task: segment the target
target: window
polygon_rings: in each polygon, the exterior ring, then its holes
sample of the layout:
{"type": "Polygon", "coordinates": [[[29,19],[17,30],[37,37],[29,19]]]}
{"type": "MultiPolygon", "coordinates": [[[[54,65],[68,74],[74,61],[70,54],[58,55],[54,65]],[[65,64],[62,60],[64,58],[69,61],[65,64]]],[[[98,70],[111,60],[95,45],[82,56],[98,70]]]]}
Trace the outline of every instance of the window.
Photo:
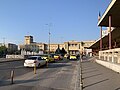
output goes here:
{"type": "Polygon", "coordinates": [[[38,56],[38,60],[41,60],[43,58],[39,57],[38,56]]]}
{"type": "Polygon", "coordinates": [[[80,43],[79,45],[79,50],[80,48],[80,43]]]}

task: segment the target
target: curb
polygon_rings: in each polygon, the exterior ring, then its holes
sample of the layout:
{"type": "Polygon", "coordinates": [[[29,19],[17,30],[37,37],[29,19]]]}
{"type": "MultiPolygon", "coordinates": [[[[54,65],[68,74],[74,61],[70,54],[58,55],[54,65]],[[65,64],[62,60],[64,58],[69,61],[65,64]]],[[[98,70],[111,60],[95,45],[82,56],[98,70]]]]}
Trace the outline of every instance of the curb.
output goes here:
{"type": "Polygon", "coordinates": [[[0,61],[0,63],[10,62],[17,61],[21,61],[26,59],[16,59],[14,60],[10,60],[0,61]]]}

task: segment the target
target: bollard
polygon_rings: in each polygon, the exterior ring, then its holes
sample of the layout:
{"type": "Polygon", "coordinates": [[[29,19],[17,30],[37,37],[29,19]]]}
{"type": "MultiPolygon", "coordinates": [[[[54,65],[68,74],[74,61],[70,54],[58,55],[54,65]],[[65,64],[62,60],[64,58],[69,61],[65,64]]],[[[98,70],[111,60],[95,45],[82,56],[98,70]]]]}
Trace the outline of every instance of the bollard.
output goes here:
{"type": "Polygon", "coordinates": [[[13,84],[14,72],[14,70],[12,70],[11,73],[11,84],[13,84]]]}
{"type": "Polygon", "coordinates": [[[80,74],[80,90],[83,90],[83,83],[82,74],[80,74]]]}
{"type": "Polygon", "coordinates": [[[48,59],[46,62],[46,67],[48,67],[48,59]]]}
{"type": "Polygon", "coordinates": [[[80,85],[80,90],[83,90],[83,84],[82,79],[80,85]]]}
{"type": "Polygon", "coordinates": [[[80,90],[83,90],[83,84],[82,71],[82,62],[81,64],[82,60],[82,57],[80,60],[80,90]]]}
{"type": "Polygon", "coordinates": [[[34,74],[36,74],[36,64],[34,64],[34,74]]]}

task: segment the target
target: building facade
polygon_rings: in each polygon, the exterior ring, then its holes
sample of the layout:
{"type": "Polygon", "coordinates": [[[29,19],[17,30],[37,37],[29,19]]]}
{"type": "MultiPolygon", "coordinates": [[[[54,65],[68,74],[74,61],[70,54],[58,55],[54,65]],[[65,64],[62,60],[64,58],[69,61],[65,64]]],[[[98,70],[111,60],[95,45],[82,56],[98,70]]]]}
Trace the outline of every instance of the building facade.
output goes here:
{"type": "Polygon", "coordinates": [[[33,42],[33,36],[25,36],[24,39],[25,43],[24,41],[24,44],[19,45],[19,48],[22,50],[33,52],[39,52],[39,45],[38,47],[37,43],[33,42]]]}
{"type": "Polygon", "coordinates": [[[54,53],[59,46],[60,49],[64,48],[64,44],[50,44],[50,52],[53,53],[54,53]]]}
{"type": "Polygon", "coordinates": [[[72,40],[73,41],[64,42],[65,46],[65,50],[66,50],[68,54],[80,54],[80,49],[81,47],[80,42],[79,42],[72,40]]]}
{"type": "Polygon", "coordinates": [[[29,45],[29,44],[33,43],[33,36],[25,36],[25,43],[24,41],[25,45],[29,45]]]}
{"type": "Polygon", "coordinates": [[[5,46],[6,47],[8,52],[14,52],[18,50],[18,45],[10,43],[4,44],[5,43],[0,43],[0,47],[3,46],[5,46]]]}
{"type": "Polygon", "coordinates": [[[43,53],[47,53],[48,47],[48,45],[44,43],[36,43],[37,47],[38,45],[39,51],[43,51],[43,53]]]}
{"type": "Polygon", "coordinates": [[[94,43],[96,41],[84,41],[80,42],[72,40],[73,41],[64,42],[65,47],[65,51],[66,50],[68,54],[77,54],[84,53],[85,54],[86,53],[86,49],[94,43]]]}
{"type": "MultiPolygon", "coordinates": [[[[54,43],[50,43],[50,53],[55,53],[56,50],[59,46],[60,49],[64,48],[67,53],[70,54],[76,54],[85,53],[87,48],[91,46],[95,41],[85,41],[79,42],[77,41],[74,40],[70,41],[62,43],[56,44],[57,43],[52,44],[54,43]]],[[[24,45],[20,45],[21,50],[22,49],[34,51],[43,51],[44,53],[48,53],[49,51],[49,44],[41,43],[34,43],[33,40],[33,36],[25,36],[25,44],[24,45]]]]}
{"type": "Polygon", "coordinates": [[[10,43],[6,44],[5,45],[7,49],[7,51],[9,54],[13,54],[14,52],[14,55],[17,50],[18,52],[18,45],[10,43]]]}

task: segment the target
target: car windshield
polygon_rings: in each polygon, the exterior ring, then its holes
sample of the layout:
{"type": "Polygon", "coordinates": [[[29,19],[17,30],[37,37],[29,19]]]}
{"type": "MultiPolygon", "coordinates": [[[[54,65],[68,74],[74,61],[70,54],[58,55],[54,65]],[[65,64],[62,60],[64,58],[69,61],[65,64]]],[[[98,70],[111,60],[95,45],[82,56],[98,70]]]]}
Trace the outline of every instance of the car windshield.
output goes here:
{"type": "Polygon", "coordinates": [[[58,56],[60,55],[56,55],[54,56],[58,56]]]}
{"type": "Polygon", "coordinates": [[[75,55],[70,55],[73,56],[77,56],[75,55]]]}
{"type": "Polygon", "coordinates": [[[27,59],[32,60],[36,60],[38,58],[36,57],[30,57],[27,59]]]}

